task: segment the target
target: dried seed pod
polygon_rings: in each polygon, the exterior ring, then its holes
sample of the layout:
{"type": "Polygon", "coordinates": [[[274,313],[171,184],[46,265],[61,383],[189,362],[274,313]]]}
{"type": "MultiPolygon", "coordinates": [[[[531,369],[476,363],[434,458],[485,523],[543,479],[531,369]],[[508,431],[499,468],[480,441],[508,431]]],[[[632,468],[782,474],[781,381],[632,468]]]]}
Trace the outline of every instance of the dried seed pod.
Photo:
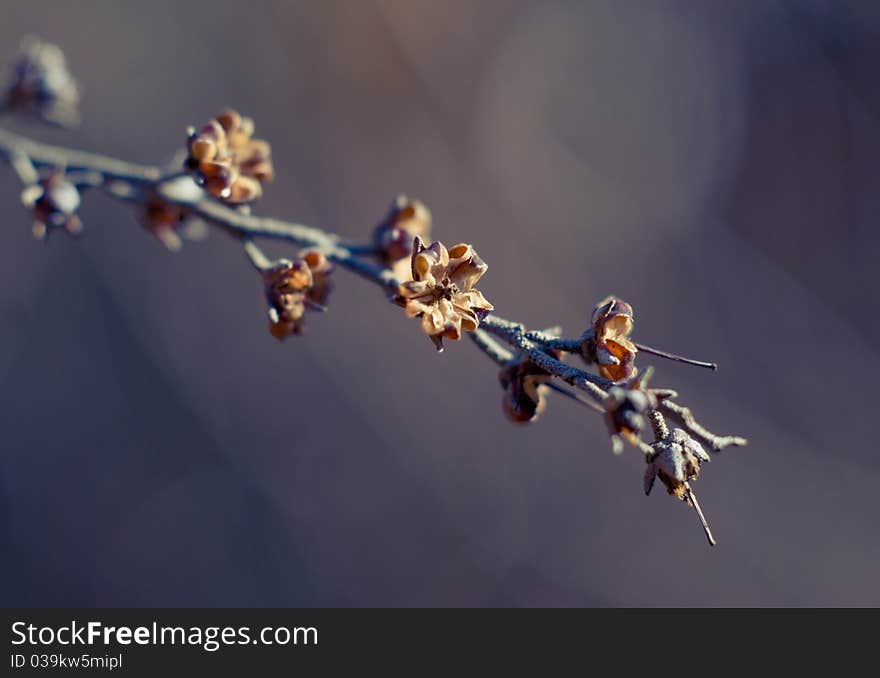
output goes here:
{"type": "Polygon", "coordinates": [[[509,420],[515,423],[529,423],[535,421],[546,408],[546,387],[543,386],[551,380],[551,375],[541,368],[526,356],[521,356],[502,367],[499,373],[499,380],[504,391],[502,399],[502,407],[509,420]]]}
{"type": "Polygon", "coordinates": [[[271,160],[271,148],[267,142],[252,138],[254,128],[252,120],[243,117],[235,111],[227,109],[197,132],[192,127],[188,132],[186,168],[192,173],[197,182],[216,198],[231,204],[245,204],[258,199],[262,194],[262,184],[272,180],[275,174],[271,160]]]}
{"type": "Polygon", "coordinates": [[[374,240],[377,251],[383,264],[392,269],[397,280],[404,282],[411,279],[411,261],[414,238],[418,237],[427,240],[430,236],[432,220],[430,212],[424,204],[417,200],[411,200],[404,195],[399,195],[394,200],[387,214],[374,231],[374,240]]]}
{"type": "Polygon", "coordinates": [[[72,235],[78,235],[83,231],[82,223],[76,213],[81,203],[80,193],[76,186],[68,180],[63,170],[55,169],[50,172],[37,183],[24,189],[21,195],[22,203],[32,212],[34,219],[32,232],[36,239],[45,239],[53,229],[63,229],[72,235]]]}
{"type": "Polygon", "coordinates": [[[592,336],[588,336],[581,345],[581,354],[588,363],[597,363],[600,374],[606,378],[615,381],[630,380],[639,374],[635,364],[637,349],[629,337],[633,328],[633,311],[630,305],[611,295],[598,304],[594,310],[591,318],[592,336]]]}
{"type": "Polygon", "coordinates": [[[330,275],[333,269],[332,265],[321,252],[313,249],[302,250],[294,261],[281,259],[272,267],[263,272],[266,296],[269,307],[269,331],[276,339],[283,340],[289,336],[301,334],[304,329],[304,314],[307,309],[323,310],[331,288],[330,275]]]}
{"type": "MultiPolygon", "coordinates": [[[[138,221],[170,251],[179,251],[183,245],[181,235],[187,232],[188,219],[192,217],[192,211],[184,206],[166,200],[160,192],[150,187],[146,193],[145,201],[138,211],[138,221]]],[[[182,176],[166,183],[163,188],[165,193],[189,200],[195,200],[204,192],[189,176],[182,176]]]]}
{"type": "Polygon", "coordinates": [[[647,425],[646,416],[649,410],[657,407],[657,398],[651,392],[638,388],[625,388],[618,386],[614,386],[609,389],[604,405],[606,426],[611,437],[613,449],[616,454],[622,452],[623,447],[622,438],[632,439],[637,438],[647,425]]]}
{"type": "Polygon", "coordinates": [[[648,460],[648,466],[644,479],[644,488],[646,495],[650,493],[656,478],[660,478],[670,494],[690,503],[687,482],[698,477],[701,463],[710,461],[710,457],[698,443],[682,429],[677,428],[667,437],[650,445],[656,452],[648,460]]]}
{"type": "Polygon", "coordinates": [[[79,113],[78,109],[80,97],[78,85],[68,70],[64,54],[57,46],[34,37],[23,39],[18,57],[14,63],[10,83],[4,97],[6,105],[12,110],[31,112],[52,123],[64,126],[73,126],[79,122],[79,113]]]}
{"type": "Polygon", "coordinates": [[[420,238],[415,237],[411,262],[412,281],[400,283],[395,301],[405,309],[408,318],[421,318],[422,331],[431,339],[438,351],[443,351],[443,338],[454,340],[460,339],[462,330],[471,332],[477,329],[481,320],[494,308],[474,286],[486,271],[487,267],[470,245],[461,243],[448,250],[441,242],[435,242],[429,247],[425,247],[420,238]]]}

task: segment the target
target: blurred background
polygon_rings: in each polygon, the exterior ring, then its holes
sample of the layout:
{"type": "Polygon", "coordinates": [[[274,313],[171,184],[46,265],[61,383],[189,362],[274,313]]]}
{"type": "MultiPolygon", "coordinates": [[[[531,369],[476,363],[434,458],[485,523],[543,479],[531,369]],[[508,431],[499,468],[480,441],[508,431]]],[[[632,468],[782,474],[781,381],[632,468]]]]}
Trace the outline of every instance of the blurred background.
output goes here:
{"type": "MultiPolygon", "coordinates": [[[[28,2],[4,4],[0,56],[11,62],[21,36],[34,32],[62,46],[84,91],[84,126],[71,133],[16,121],[8,127],[48,140],[148,163],[164,163],[184,142],[184,131],[229,105],[256,119],[258,136],[272,141],[277,177],[256,209],[362,239],[400,191],[423,199],[432,210],[437,238],[473,242],[491,268],[480,286],[500,314],[539,327],[561,322],[571,336],[582,331],[597,300],[614,292],[635,306],[637,341],[720,363],[717,374],[641,356],[656,367],[654,385],[674,387],[710,429],[749,436],[752,445],[717,456],[694,485],[720,543],[709,549],[692,511],[660,490],[645,498],[638,452],[614,458],[599,416],[558,398],[535,425],[517,429],[502,416],[496,368],[464,341],[442,354],[375,289],[340,271],[329,314],[309,316],[307,336],[278,343],[267,333],[261,284],[236,244],[218,232],[172,256],[144,231],[126,208],[95,195],[84,202],[85,237],[33,242],[13,172],[0,167],[0,317],[0,541],[0,602],[9,606],[604,606],[879,605],[880,521],[874,391],[880,371],[880,314],[876,309],[880,195],[880,5],[867,1],[564,2],[381,0],[290,2],[28,2]]],[[[272,256],[292,249],[268,242],[272,256]]]]}

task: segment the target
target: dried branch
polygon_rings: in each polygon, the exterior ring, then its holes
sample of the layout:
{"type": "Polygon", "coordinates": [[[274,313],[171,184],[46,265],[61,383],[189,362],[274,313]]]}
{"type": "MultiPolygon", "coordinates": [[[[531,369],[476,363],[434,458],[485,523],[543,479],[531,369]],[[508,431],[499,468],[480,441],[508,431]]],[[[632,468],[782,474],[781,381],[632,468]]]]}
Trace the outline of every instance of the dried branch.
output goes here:
{"type": "MultiPolygon", "coordinates": [[[[321,229],[252,213],[251,206],[274,175],[268,142],[253,137],[254,122],[228,109],[201,129],[189,128],[186,149],[178,151],[170,167],[143,165],[37,141],[0,128],[0,155],[10,164],[23,187],[22,200],[35,216],[34,235],[45,238],[56,226],[77,234],[82,227],[77,215],[81,192],[93,188],[133,208],[141,222],[171,250],[179,249],[186,225],[201,221],[241,241],[245,255],[264,283],[271,332],[278,340],[303,332],[305,311],[325,310],[334,266],[344,268],[376,286],[415,319],[440,351],[445,339],[457,340],[464,334],[499,367],[504,409],[513,422],[533,422],[544,408],[550,390],[603,415],[616,452],[622,449],[624,439],[642,451],[648,464],[646,492],[658,476],[669,490],[696,509],[711,544],[714,540],[690,485],[708,456],[691,436],[703,441],[714,451],[747,444],[743,437],[715,435],[698,423],[688,408],[675,402],[676,391],[646,387],[651,368],[640,373],[634,362],[638,351],[714,369],[716,365],[688,359],[632,342],[633,314],[631,306],[613,296],[598,302],[588,327],[575,338],[562,337],[560,328],[529,330],[524,324],[502,318],[474,286],[488,268],[472,247],[464,243],[448,248],[439,242],[425,246],[431,227],[430,213],[422,203],[399,196],[374,230],[370,243],[347,243],[338,235],[321,229]],[[283,241],[303,248],[290,259],[270,260],[258,245],[259,238],[283,241]],[[565,362],[568,355],[597,368],[598,374],[565,362]],[[664,413],[683,427],[669,433],[664,413]],[[652,445],[641,439],[649,424],[655,436],[652,445]]],[[[23,53],[13,81],[0,104],[0,112],[26,110],[56,122],[74,120],[78,92],[56,47],[31,41],[23,53]]]]}

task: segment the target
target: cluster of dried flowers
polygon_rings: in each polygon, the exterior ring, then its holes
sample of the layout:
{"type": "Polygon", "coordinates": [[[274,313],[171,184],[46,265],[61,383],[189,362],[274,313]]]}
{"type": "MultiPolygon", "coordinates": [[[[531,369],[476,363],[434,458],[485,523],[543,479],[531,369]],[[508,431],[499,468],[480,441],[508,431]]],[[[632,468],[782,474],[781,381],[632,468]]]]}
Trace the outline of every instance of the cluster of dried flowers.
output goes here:
{"type": "MultiPolygon", "coordinates": [[[[641,373],[635,365],[639,350],[694,363],[632,342],[634,319],[632,306],[612,295],[594,307],[589,326],[578,340],[561,340],[553,332],[533,341],[507,341],[514,351],[499,359],[503,409],[509,420],[521,424],[536,421],[545,408],[548,389],[567,391],[552,380],[558,376],[567,382],[565,353],[577,355],[588,365],[596,365],[604,389],[594,393],[616,453],[622,450],[625,440],[643,451],[648,466],[643,487],[648,494],[658,477],[671,494],[696,507],[710,542],[714,542],[689,483],[710,458],[690,433],[678,427],[670,432],[660,411],[675,392],[647,388],[650,368],[641,373]],[[652,427],[654,442],[646,443],[641,436],[652,427]]],[[[274,177],[269,143],[253,137],[254,121],[228,108],[199,130],[188,128],[184,173],[176,172],[153,181],[121,182],[111,175],[80,182],[61,167],[50,166],[42,177],[23,153],[5,153],[26,185],[21,198],[34,216],[34,235],[44,239],[53,228],[79,234],[83,226],[77,215],[83,188],[100,186],[136,205],[138,221],[171,251],[181,248],[181,236],[193,234],[206,212],[198,207],[219,202],[240,213],[250,214],[250,204],[262,196],[263,186],[274,177]]],[[[458,340],[466,333],[481,333],[481,323],[493,329],[487,318],[494,308],[476,287],[488,268],[470,243],[459,243],[449,248],[431,239],[432,217],[423,202],[399,195],[373,232],[372,247],[362,248],[364,257],[373,257],[382,265],[375,277],[396,286],[392,300],[403,308],[407,317],[420,319],[420,328],[440,352],[446,340],[458,340]]],[[[294,259],[268,260],[250,239],[231,222],[214,219],[217,223],[246,238],[245,249],[262,276],[269,315],[269,332],[278,340],[303,333],[305,311],[324,311],[332,285],[333,262],[348,263],[338,250],[312,247],[300,251],[294,259]]],[[[33,39],[24,43],[2,103],[7,110],[34,112],[48,121],[74,122],[80,94],[58,47],[33,39]]],[[[711,433],[699,433],[718,450],[711,433]]],[[[321,243],[323,238],[313,238],[305,242],[321,243]]],[[[742,438],[728,444],[746,444],[742,438]]]]}
{"type": "Polygon", "coordinates": [[[263,184],[272,180],[274,176],[270,146],[266,141],[252,138],[254,127],[253,120],[242,116],[234,110],[226,109],[197,132],[193,127],[188,130],[186,167],[191,171],[200,185],[216,198],[230,204],[249,203],[261,197],[263,184]]]}

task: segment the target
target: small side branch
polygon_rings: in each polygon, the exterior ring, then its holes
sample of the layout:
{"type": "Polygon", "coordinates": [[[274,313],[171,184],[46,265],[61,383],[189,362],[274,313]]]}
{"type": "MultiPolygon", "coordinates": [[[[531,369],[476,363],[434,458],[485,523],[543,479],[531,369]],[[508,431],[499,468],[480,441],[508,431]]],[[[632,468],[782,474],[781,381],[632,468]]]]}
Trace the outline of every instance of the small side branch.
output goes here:
{"type": "Polygon", "coordinates": [[[725,436],[720,436],[711,432],[697,421],[689,408],[667,399],[662,401],[659,406],[674,420],[690,433],[704,442],[716,452],[720,452],[729,447],[741,447],[747,445],[748,440],[742,437],[729,435],[725,436]]]}

